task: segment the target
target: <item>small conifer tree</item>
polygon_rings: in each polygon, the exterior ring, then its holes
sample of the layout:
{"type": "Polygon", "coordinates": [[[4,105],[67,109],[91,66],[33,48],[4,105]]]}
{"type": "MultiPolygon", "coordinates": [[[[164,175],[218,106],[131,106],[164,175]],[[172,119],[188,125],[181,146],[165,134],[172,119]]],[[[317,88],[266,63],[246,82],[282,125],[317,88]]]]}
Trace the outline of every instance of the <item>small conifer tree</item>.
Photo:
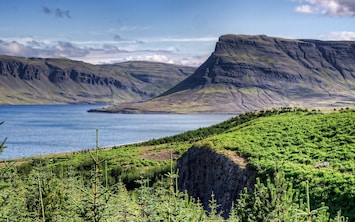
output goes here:
{"type": "MultiPolygon", "coordinates": [[[[1,142],[0,147],[0,155],[6,147],[5,145],[7,138],[6,138],[1,142]]],[[[1,121],[3,122],[0,122],[0,126],[1,125],[5,122],[1,121]]]]}

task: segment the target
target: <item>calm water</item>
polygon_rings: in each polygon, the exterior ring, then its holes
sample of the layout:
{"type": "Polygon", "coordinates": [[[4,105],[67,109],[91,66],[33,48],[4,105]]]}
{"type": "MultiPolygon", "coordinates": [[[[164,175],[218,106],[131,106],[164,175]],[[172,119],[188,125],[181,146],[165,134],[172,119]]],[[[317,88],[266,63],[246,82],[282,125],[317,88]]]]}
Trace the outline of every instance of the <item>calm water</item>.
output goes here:
{"type": "Polygon", "coordinates": [[[7,137],[6,148],[2,154],[0,154],[0,159],[9,159],[21,157],[27,157],[45,154],[80,150],[94,148],[96,144],[96,129],[99,130],[99,147],[124,144],[148,140],[176,134],[189,130],[212,125],[223,121],[229,119],[232,115],[190,115],[168,114],[118,114],[88,113],[87,110],[92,108],[101,107],[97,105],[34,105],[32,106],[0,106],[0,121],[5,121],[4,125],[0,125],[0,141],[7,137]]]}

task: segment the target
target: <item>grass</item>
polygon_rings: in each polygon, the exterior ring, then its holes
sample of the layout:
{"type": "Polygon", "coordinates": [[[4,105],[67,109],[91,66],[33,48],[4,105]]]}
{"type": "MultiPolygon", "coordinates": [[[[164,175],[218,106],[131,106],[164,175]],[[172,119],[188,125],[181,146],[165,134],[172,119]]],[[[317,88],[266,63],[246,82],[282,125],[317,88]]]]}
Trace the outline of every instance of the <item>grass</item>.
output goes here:
{"type": "Polygon", "coordinates": [[[317,113],[290,113],[260,118],[245,123],[230,129],[225,133],[219,134],[210,138],[205,139],[204,143],[213,144],[213,149],[223,149],[232,150],[238,153],[239,155],[247,158],[249,162],[249,167],[256,169],[261,177],[265,177],[271,173],[278,170],[284,171],[289,178],[292,178],[299,183],[308,180],[312,191],[312,203],[318,207],[322,202],[331,207],[333,213],[341,209],[344,214],[355,218],[355,204],[354,200],[355,194],[355,111],[344,111],[342,112],[325,114],[317,113]]]}
{"type": "MultiPolygon", "coordinates": [[[[355,111],[346,109],[324,113],[317,110],[307,111],[299,109],[284,108],[279,110],[271,110],[245,113],[213,126],[190,131],[178,135],[147,141],[142,143],[104,149],[98,152],[101,169],[105,168],[107,175],[107,182],[111,187],[122,181],[130,191],[140,186],[137,182],[140,178],[150,178],[152,183],[160,180],[164,174],[170,172],[171,162],[169,154],[173,154],[173,161],[180,157],[191,147],[197,147],[215,149],[227,154],[235,153],[247,160],[247,167],[256,171],[261,182],[265,182],[277,172],[282,172],[300,196],[301,203],[310,197],[310,205],[315,209],[327,206],[332,217],[336,216],[339,210],[351,220],[355,219],[355,131],[355,111]],[[306,188],[309,189],[309,195],[305,192],[306,188]]],[[[91,181],[92,167],[91,149],[73,154],[53,155],[39,158],[25,159],[17,166],[17,172],[25,178],[40,165],[44,165],[49,168],[51,173],[60,177],[64,169],[74,169],[75,174],[81,177],[83,181],[91,181]]]]}

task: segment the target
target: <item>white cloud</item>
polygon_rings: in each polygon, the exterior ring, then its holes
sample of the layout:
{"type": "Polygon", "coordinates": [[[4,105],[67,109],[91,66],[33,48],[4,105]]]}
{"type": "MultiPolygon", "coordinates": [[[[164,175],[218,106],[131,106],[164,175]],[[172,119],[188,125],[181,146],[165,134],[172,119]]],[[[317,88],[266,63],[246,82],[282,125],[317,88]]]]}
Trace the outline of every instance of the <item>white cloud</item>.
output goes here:
{"type": "Polygon", "coordinates": [[[77,43],[73,42],[55,41],[53,42],[48,40],[42,41],[35,40],[31,38],[25,38],[12,41],[4,39],[0,40],[0,54],[15,56],[28,57],[51,58],[65,57],[70,59],[82,61],[94,64],[113,63],[136,60],[143,61],[150,61],[176,64],[192,66],[198,66],[204,62],[207,59],[208,55],[204,56],[200,56],[185,54],[179,54],[172,52],[177,50],[152,50],[148,49],[122,50],[114,44],[116,42],[105,42],[107,43],[99,42],[81,42],[77,43]]]}
{"type": "Polygon", "coordinates": [[[168,51],[158,50],[149,50],[127,51],[121,51],[123,50],[116,51],[100,50],[91,50],[87,55],[77,60],[79,60],[94,64],[106,64],[123,62],[128,61],[147,61],[167,63],[183,65],[192,66],[196,67],[202,64],[206,60],[208,56],[200,56],[186,55],[176,54],[168,51]]]}
{"type": "Polygon", "coordinates": [[[216,42],[218,41],[218,37],[197,37],[195,38],[163,38],[147,40],[148,43],[150,41],[155,42],[216,42]]]}
{"type": "Polygon", "coordinates": [[[32,54],[30,53],[36,49],[32,48],[29,45],[28,47],[16,41],[6,42],[8,41],[1,41],[0,46],[0,54],[10,55],[19,56],[25,56],[23,55],[32,54]]]}
{"type": "Polygon", "coordinates": [[[295,10],[296,12],[310,14],[320,14],[336,16],[355,16],[355,1],[353,0],[299,0],[299,1],[302,5],[296,7],[295,10]]]}
{"type": "Polygon", "coordinates": [[[295,8],[296,12],[308,14],[312,14],[315,13],[312,7],[313,6],[307,5],[302,5],[295,8]]]}
{"type": "Polygon", "coordinates": [[[129,39],[125,39],[121,38],[118,42],[116,36],[113,37],[114,41],[77,41],[71,42],[80,45],[93,45],[91,46],[106,44],[118,44],[116,43],[125,44],[130,44],[141,43],[139,44],[148,43],[209,43],[207,42],[213,43],[217,42],[219,37],[205,37],[185,38],[152,38],[133,40],[129,39]]]}
{"type": "Polygon", "coordinates": [[[327,40],[342,40],[351,41],[355,41],[355,32],[347,32],[343,31],[345,32],[331,32],[324,34],[320,36],[320,39],[327,40]]]}

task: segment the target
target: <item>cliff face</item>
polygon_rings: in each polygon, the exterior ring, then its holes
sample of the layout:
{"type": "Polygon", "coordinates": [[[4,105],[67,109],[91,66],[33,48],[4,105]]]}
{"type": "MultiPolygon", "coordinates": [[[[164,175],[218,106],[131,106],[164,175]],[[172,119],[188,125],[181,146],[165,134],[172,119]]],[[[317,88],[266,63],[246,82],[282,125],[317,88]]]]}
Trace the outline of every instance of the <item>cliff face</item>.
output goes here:
{"type": "Polygon", "coordinates": [[[241,191],[245,188],[251,188],[254,181],[254,173],[246,168],[246,161],[232,152],[219,153],[207,148],[191,148],[183,157],[178,160],[177,167],[179,171],[178,187],[181,192],[187,190],[189,195],[200,200],[206,210],[209,210],[209,203],[212,193],[215,195],[215,199],[220,207],[218,210],[223,212],[224,217],[228,216],[233,202],[238,198],[241,191]]]}
{"type": "MultiPolygon", "coordinates": [[[[179,110],[192,110],[196,112],[206,112],[237,113],[274,107],[288,106],[311,107],[342,106],[353,106],[355,102],[355,42],[347,41],[290,40],[265,36],[225,35],[220,37],[212,54],[193,74],[177,85],[161,95],[160,97],[146,103],[132,106],[145,112],[155,111],[158,104],[166,104],[165,110],[175,112],[179,110]]],[[[116,111],[120,110],[118,106],[116,111]]]]}
{"type": "Polygon", "coordinates": [[[156,96],[170,88],[185,78],[193,72],[195,68],[160,63],[140,62],[132,62],[110,65],[95,65],[64,59],[48,59],[24,58],[4,56],[0,56],[0,104],[22,104],[45,103],[119,103],[145,100],[156,96]]]}

